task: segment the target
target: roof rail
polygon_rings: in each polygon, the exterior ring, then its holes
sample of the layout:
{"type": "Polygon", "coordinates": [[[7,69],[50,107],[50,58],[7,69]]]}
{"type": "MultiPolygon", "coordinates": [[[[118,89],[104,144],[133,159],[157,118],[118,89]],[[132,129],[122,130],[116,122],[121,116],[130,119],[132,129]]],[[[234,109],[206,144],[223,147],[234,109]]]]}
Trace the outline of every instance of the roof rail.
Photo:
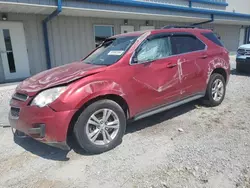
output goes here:
{"type": "Polygon", "coordinates": [[[200,27],[194,26],[183,26],[173,25],[170,25],[162,27],[162,29],[166,29],[179,28],[192,28],[193,29],[198,28],[200,27]]]}

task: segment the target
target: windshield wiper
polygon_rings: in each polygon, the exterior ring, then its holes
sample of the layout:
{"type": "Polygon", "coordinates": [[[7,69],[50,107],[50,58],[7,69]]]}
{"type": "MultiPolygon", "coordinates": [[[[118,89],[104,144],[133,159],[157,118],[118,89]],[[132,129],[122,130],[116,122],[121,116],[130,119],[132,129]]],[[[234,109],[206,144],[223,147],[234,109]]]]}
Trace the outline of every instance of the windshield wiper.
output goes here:
{"type": "Polygon", "coordinates": [[[100,66],[104,65],[102,66],[110,66],[112,64],[96,64],[89,62],[82,61],[84,62],[82,63],[94,65],[100,66]]]}

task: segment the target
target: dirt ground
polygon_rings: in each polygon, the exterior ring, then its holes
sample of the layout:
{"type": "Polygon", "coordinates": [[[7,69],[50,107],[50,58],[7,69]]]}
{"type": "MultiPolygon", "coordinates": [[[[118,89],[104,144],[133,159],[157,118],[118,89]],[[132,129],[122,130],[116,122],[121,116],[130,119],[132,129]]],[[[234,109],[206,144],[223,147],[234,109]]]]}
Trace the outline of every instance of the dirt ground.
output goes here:
{"type": "MultiPolygon", "coordinates": [[[[55,188],[88,187],[109,187],[114,188],[123,187],[186,188],[237,188],[250,188],[250,77],[246,75],[239,75],[233,69],[225,100],[221,106],[214,108],[207,108],[199,105],[197,101],[128,125],[122,144],[113,150],[99,155],[89,155],[76,148],[68,152],[52,148],[28,138],[14,140],[10,128],[0,127],[0,188],[13,187],[55,188]],[[177,130],[181,128],[183,132],[177,130]]],[[[0,102],[1,121],[6,123],[7,104],[6,99],[12,91],[6,91],[0,95],[1,103],[0,102]]],[[[236,68],[232,59],[232,69],[236,68]]]]}

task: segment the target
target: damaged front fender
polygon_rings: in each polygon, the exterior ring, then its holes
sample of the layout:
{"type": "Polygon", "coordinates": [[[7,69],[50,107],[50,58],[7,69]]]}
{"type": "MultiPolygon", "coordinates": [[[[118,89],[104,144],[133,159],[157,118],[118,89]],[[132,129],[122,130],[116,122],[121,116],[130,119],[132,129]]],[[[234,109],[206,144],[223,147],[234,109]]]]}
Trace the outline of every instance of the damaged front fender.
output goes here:
{"type": "Polygon", "coordinates": [[[115,95],[123,97],[125,101],[125,95],[121,86],[117,83],[113,81],[105,80],[102,80],[98,81],[94,81],[83,85],[83,86],[79,87],[79,86],[75,88],[73,85],[67,95],[63,96],[62,99],[60,99],[51,105],[52,108],[57,111],[71,110],[75,109],[79,109],[86,103],[91,100],[100,96],[111,95],[115,95]]]}

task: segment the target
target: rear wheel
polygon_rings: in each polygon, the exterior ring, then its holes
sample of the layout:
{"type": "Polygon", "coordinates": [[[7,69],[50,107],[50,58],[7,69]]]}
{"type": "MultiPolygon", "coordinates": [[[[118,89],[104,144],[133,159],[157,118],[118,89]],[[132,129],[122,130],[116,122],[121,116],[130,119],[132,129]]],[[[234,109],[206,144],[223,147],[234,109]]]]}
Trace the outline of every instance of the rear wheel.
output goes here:
{"type": "Polygon", "coordinates": [[[80,146],[85,150],[90,153],[95,153],[95,154],[104,152],[114,148],[121,143],[123,135],[124,135],[126,127],[126,118],[123,109],[115,102],[111,100],[102,100],[95,102],[90,105],[82,112],[77,121],[74,127],[74,134],[80,146]]]}
{"type": "Polygon", "coordinates": [[[226,91],[226,85],[224,77],[221,74],[215,73],[211,75],[210,80],[207,87],[206,94],[204,99],[204,103],[209,106],[217,106],[221,104],[224,99],[226,91]]]}

